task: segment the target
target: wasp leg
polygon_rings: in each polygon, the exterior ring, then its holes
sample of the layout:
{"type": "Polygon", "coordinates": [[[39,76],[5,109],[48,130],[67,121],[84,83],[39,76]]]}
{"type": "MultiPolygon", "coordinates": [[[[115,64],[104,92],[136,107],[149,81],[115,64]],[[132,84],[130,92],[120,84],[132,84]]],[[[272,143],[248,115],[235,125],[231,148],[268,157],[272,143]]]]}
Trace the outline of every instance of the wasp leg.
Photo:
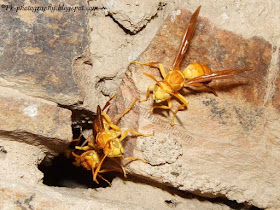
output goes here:
{"type": "Polygon", "coordinates": [[[108,115],[104,112],[102,114],[105,119],[109,125],[111,129],[112,128],[113,130],[120,131],[121,131],[121,128],[118,126],[113,124],[112,121],[108,115]]]}
{"type": "MultiPolygon", "coordinates": [[[[97,176],[103,180],[111,187],[112,186],[110,182],[101,175],[99,173],[97,176]]],[[[97,184],[98,184],[98,183],[97,182],[97,184]]]]}
{"type": "MultiPolygon", "coordinates": [[[[106,169],[100,170],[98,175],[97,176],[102,179],[106,182],[107,182],[110,187],[112,186],[110,182],[107,180],[101,175],[100,174],[100,173],[113,172],[113,171],[120,172],[120,173],[124,171],[117,168],[113,168],[115,169],[106,169]]],[[[126,176],[125,177],[126,179],[126,176]]]]}
{"type": "Polygon", "coordinates": [[[75,158],[75,162],[73,162],[73,166],[74,164],[77,168],[78,167],[81,165],[80,162],[81,156],[78,155],[73,152],[72,153],[72,154],[75,158]]]}
{"type": "MultiPolygon", "coordinates": [[[[210,89],[210,92],[214,94],[216,96],[218,96],[215,90],[211,87],[206,84],[200,83],[192,83],[191,86],[198,87],[206,87],[209,91],[210,89]]],[[[184,87],[188,87],[190,86],[186,86],[184,87]]]]}
{"type": "Polygon", "coordinates": [[[127,158],[123,158],[122,161],[130,161],[130,162],[126,164],[126,165],[130,163],[132,161],[140,160],[144,162],[145,163],[147,163],[147,161],[141,158],[135,157],[125,157],[127,158]]]}
{"type": "Polygon", "coordinates": [[[140,102],[144,102],[148,100],[150,96],[150,92],[153,91],[155,86],[153,84],[151,87],[150,85],[147,89],[146,98],[144,99],[139,100],[140,102]]]}
{"type": "Polygon", "coordinates": [[[81,158],[82,157],[78,155],[73,152],[72,151],[72,155],[77,158],[81,158]]]}
{"type": "Polygon", "coordinates": [[[119,162],[113,158],[109,158],[116,163],[121,167],[124,177],[127,178],[126,171],[123,165],[119,162]]]}
{"type": "Polygon", "coordinates": [[[116,97],[116,92],[106,103],[102,109],[103,112],[110,104],[110,103],[112,100],[113,99],[116,97]]]}
{"type": "Polygon", "coordinates": [[[89,146],[75,146],[75,149],[80,150],[86,151],[91,149],[91,147],[89,146]]]}
{"type": "Polygon", "coordinates": [[[138,61],[134,61],[130,63],[136,63],[142,65],[144,65],[157,68],[159,69],[162,76],[164,78],[166,77],[166,73],[163,66],[160,62],[156,62],[144,63],[138,61]],[[157,65],[159,66],[156,66],[157,65]]]}
{"type": "Polygon", "coordinates": [[[139,98],[135,98],[132,104],[120,114],[111,121],[118,121],[120,119],[132,109],[136,103],[138,99],[139,98]]]}
{"type": "Polygon", "coordinates": [[[178,111],[182,110],[182,108],[186,107],[186,109],[189,103],[186,98],[179,93],[174,93],[176,94],[171,94],[173,95],[180,101],[183,103],[182,105],[178,106],[176,110],[175,111],[170,124],[172,125],[170,126],[174,126],[174,123],[176,115],[178,111]]]}
{"type": "Polygon", "coordinates": [[[134,134],[139,136],[143,136],[148,137],[149,136],[153,136],[153,134],[143,134],[136,131],[132,129],[127,129],[122,135],[119,140],[122,141],[125,137],[126,139],[126,137],[128,134],[130,132],[134,134]]]}
{"type": "Polygon", "coordinates": [[[172,108],[172,103],[171,99],[169,99],[167,100],[168,106],[164,105],[158,106],[153,106],[151,109],[151,111],[152,113],[154,109],[158,108],[163,109],[167,109],[167,110],[172,108]]]}
{"type": "Polygon", "coordinates": [[[71,141],[73,142],[77,142],[75,141],[79,142],[82,136],[82,127],[80,127],[80,133],[79,137],[73,140],[71,141]]]}
{"type": "Polygon", "coordinates": [[[106,154],[105,154],[101,161],[99,163],[95,171],[94,172],[94,168],[92,168],[93,178],[93,180],[97,183],[99,183],[96,178],[100,170],[101,166],[103,163],[103,162],[107,156],[106,154]]]}
{"type": "Polygon", "coordinates": [[[91,136],[90,134],[86,140],[85,140],[81,146],[82,147],[84,147],[85,144],[91,141],[89,139],[94,136],[93,135],[92,133],[91,136]]]}
{"type": "Polygon", "coordinates": [[[100,173],[113,172],[118,172],[122,173],[124,171],[118,168],[114,168],[112,169],[103,169],[98,172],[100,173]]]}

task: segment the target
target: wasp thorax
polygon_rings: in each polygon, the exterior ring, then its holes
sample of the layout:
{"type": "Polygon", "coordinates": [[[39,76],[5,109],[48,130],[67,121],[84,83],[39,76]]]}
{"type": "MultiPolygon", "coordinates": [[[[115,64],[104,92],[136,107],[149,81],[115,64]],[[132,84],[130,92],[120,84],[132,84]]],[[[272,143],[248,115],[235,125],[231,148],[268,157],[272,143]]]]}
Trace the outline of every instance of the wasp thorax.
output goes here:
{"type": "Polygon", "coordinates": [[[171,95],[166,91],[171,91],[167,89],[170,89],[170,87],[166,87],[167,90],[165,90],[165,86],[167,86],[163,83],[161,83],[161,84],[163,88],[159,87],[161,86],[155,85],[155,87],[153,91],[153,99],[154,99],[156,103],[160,103],[167,100],[171,98],[171,95]]]}
{"type": "Polygon", "coordinates": [[[183,72],[185,78],[188,79],[194,78],[200,76],[212,73],[211,69],[206,65],[199,63],[192,63],[190,64],[189,64],[183,72]]]}
{"type": "Polygon", "coordinates": [[[167,75],[165,79],[166,82],[171,86],[173,91],[177,91],[179,90],[183,87],[185,78],[184,77],[183,73],[180,71],[170,71],[167,75]]]}
{"type": "Polygon", "coordinates": [[[82,166],[87,169],[90,170],[93,168],[95,168],[97,164],[100,160],[100,158],[96,151],[92,150],[88,151],[82,154],[81,163],[82,166]]]}

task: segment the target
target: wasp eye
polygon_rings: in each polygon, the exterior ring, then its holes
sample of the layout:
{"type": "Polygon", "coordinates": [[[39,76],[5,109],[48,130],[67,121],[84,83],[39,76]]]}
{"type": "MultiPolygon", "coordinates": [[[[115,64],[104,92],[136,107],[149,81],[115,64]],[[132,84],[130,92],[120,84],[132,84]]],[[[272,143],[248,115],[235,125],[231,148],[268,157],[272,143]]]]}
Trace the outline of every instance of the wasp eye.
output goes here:
{"type": "Polygon", "coordinates": [[[115,147],[119,147],[119,142],[117,140],[113,140],[112,143],[115,147]]]}

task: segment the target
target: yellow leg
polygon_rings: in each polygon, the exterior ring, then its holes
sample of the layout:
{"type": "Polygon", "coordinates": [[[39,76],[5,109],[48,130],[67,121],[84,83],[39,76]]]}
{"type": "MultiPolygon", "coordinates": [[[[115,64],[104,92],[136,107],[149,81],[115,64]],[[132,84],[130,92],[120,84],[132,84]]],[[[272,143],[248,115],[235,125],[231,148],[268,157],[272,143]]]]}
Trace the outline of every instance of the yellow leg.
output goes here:
{"type": "Polygon", "coordinates": [[[164,78],[166,77],[166,73],[163,66],[160,62],[156,62],[144,63],[138,61],[134,61],[130,63],[132,63],[141,64],[139,65],[144,65],[157,68],[159,69],[162,76],[164,78]],[[156,66],[157,65],[159,66],[156,66]]]}
{"type": "Polygon", "coordinates": [[[167,110],[172,108],[172,103],[171,99],[169,99],[167,100],[168,106],[163,105],[159,106],[154,106],[151,108],[151,112],[153,112],[154,109],[158,108],[163,109],[167,109],[167,110]]]}
{"type": "Polygon", "coordinates": [[[128,157],[121,160],[124,161],[133,161],[140,160],[144,162],[145,163],[147,163],[147,161],[141,158],[135,157],[128,157]]]}
{"type": "Polygon", "coordinates": [[[174,113],[174,114],[171,121],[171,126],[174,126],[174,123],[177,112],[181,109],[185,107],[187,108],[187,107],[189,103],[186,98],[179,93],[174,93],[176,94],[171,94],[173,95],[180,101],[183,103],[182,105],[178,106],[174,113]]]}
{"type": "Polygon", "coordinates": [[[94,136],[93,135],[92,133],[91,136],[90,134],[86,140],[85,140],[81,146],[82,147],[87,143],[91,141],[89,139],[94,136]]]}
{"type": "Polygon", "coordinates": [[[149,136],[153,136],[153,134],[143,134],[131,129],[127,129],[122,135],[119,140],[122,141],[125,137],[126,139],[126,137],[128,134],[130,132],[134,134],[139,136],[143,136],[148,137],[149,136]]]}
{"type": "Polygon", "coordinates": [[[82,157],[78,155],[73,152],[72,151],[72,155],[75,157],[80,159],[82,157]]]}
{"type": "Polygon", "coordinates": [[[121,168],[123,172],[124,177],[127,178],[126,171],[123,165],[115,159],[114,158],[110,158],[111,160],[118,164],[121,168]]]}
{"type": "Polygon", "coordinates": [[[105,154],[101,161],[99,163],[95,171],[94,172],[94,168],[92,168],[93,178],[93,180],[97,183],[99,183],[96,178],[100,170],[101,166],[103,163],[103,162],[107,156],[106,154],[105,154]]]}
{"type": "Polygon", "coordinates": [[[136,103],[138,99],[139,98],[135,98],[132,104],[120,114],[111,121],[117,121],[130,111],[134,106],[136,103]]]}
{"type": "Polygon", "coordinates": [[[80,150],[86,151],[91,149],[91,147],[89,146],[81,146],[83,147],[79,146],[75,146],[75,149],[80,150]]]}
{"type": "MultiPolygon", "coordinates": [[[[112,186],[110,182],[101,175],[99,174],[96,175],[103,180],[111,187],[112,186]]],[[[97,184],[99,184],[98,182],[97,184]]]]}
{"type": "Polygon", "coordinates": [[[150,92],[153,91],[155,86],[153,85],[151,86],[149,86],[147,90],[146,97],[147,98],[139,100],[140,102],[144,102],[148,100],[150,95],[150,92]]]}
{"type": "Polygon", "coordinates": [[[122,173],[124,171],[118,168],[114,168],[112,169],[103,169],[98,172],[100,173],[113,172],[118,172],[122,173]]]}
{"type": "Polygon", "coordinates": [[[102,112],[102,115],[108,123],[111,123],[111,120],[109,116],[104,112],[102,112]]]}
{"type": "Polygon", "coordinates": [[[113,124],[112,121],[108,115],[104,112],[102,112],[102,115],[106,121],[109,125],[109,127],[113,129],[113,130],[120,131],[121,131],[121,128],[116,125],[113,124]]]}
{"type": "Polygon", "coordinates": [[[109,124],[109,125],[113,130],[121,132],[121,128],[119,126],[115,125],[112,123],[109,124]]]}

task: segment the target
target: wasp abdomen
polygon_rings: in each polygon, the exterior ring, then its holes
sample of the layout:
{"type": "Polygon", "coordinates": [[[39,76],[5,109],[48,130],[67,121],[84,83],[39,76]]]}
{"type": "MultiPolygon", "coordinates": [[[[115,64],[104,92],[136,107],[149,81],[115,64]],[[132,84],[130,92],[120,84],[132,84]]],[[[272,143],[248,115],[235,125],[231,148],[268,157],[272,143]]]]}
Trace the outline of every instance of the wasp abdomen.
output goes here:
{"type": "Polygon", "coordinates": [[[184,76],[186,79],[190,79],[204,75],[211,74],[212,72],[212,71],[207,65],[200,63],[193,63],[189,64],[183,72],[184,76]]]}

